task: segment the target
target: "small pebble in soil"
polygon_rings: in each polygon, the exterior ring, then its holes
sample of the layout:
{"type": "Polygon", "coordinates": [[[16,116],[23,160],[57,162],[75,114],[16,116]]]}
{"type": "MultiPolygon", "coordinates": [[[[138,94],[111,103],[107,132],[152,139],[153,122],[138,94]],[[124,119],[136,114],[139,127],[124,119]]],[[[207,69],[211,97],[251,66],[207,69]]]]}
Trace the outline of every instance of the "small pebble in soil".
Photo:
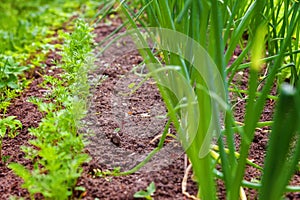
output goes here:
{"type": "Polygon", "coordinates": [[[119,135],[118,134],[114,134],[111,138],[111,142],[117,146],[119,147],[121,144],[121,139],[119,135]]]}

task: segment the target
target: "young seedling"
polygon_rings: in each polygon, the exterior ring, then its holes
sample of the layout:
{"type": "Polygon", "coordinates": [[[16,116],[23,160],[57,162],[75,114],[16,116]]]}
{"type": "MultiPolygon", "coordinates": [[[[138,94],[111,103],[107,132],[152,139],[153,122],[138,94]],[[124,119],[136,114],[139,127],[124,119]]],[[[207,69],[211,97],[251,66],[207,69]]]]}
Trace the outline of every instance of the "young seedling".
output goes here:
{"type": "Polygon", "coordinates": [[[9,107],[10,103],[10,101],[19,95],[20,94],[16,91],[18,90],[7,88],[9,87],[5,87],[0,89],[0,111],[2,116],[5,116],[6,114],[7,108],[9,107]]]}
{"type": "Polygon", "coordinates": [[[2,160],[2,149],[3,139],[7,132],[8,137],[13,138],[16,136],[17,136],[18,132],[16,131],[18,128],[22,128],[22,124],[19,120],[15,119],[17,117],[13,116],[11,116],[1,119],[0,120],[0,160],[2,160]]]}
{"type": "Polygon", "coordinates": [[[116,167],[112,170],[107,170],[103,171],[100,169],[93,169],[92,173],[93,175],[93,177],[104,177],[104,178],[108,176],[118,176],[120,172],[121,168],[122,167],[116,167]]]}
{"type": "Polygon", "coordinates": [[[146,189],[146,191],[142,190],[137,192],[134,194],[134,198],[144,198],[148,200],[153,200],[153,197],[152,197],[154,194],[156,190],[156,187],[154,182],[151,182],[149,186],[146,189]]]}

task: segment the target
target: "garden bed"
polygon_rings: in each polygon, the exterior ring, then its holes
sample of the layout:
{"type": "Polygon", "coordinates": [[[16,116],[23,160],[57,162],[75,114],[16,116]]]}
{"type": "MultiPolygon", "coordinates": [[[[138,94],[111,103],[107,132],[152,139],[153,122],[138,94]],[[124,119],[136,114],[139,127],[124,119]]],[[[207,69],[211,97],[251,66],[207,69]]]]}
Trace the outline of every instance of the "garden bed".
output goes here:
{"type": "MultiPolygon", "coordinates": [[[[84,164],[84,170],[82,175],[79,179],[77,185],[86,188],[84,192],[76,191],[74,197],[85,199],[133,199],[133,194],[140,190],[144,190],[153,180],[157,188],[153,197],[157,199],[187,199],[182,193],[182,182],[187,165],[183,151],[178,148],[179,143],[172,138],[168,138],[164,148],[152,160],[136,173],[125,176],[105,176],[102,172],[102,177],[96,176],[99,171],[114,170],[115,166],[120,166],[122,170],[128,170],[140,162],[152,150],[156,147],[158,140],[152,141],[157,135],[161,134],[167,120],[161,117],[166,114],[166,110],[153,80],[148,80],[132,95],[126,99],[116,94],[133,82],[138,82],[142,79],[131,72],[132,68],[141,63],[142,59],[136,50],[126,51],[133,43],[129,40],[114,49],[119,51],[114,53],[114,57],[103,55],[97,58],[95,70],[90,72],[89,77],[91,82],[96,79],[100,84],[92,83],[88,114],[84,121],[89,130],[85,133],[93,134],[86,137],[90,140],[86,150],[93,159],[89,162],[84,164]]],[[[19,146],[28,145],[28,140],[33,139],[28,133],[28,127],[37,127],[43,116],[32,103],[27,102],[29,96],[43,97],[44,89],[39,86],[43,79],[40,75],[58,76],[62,71],[57,69],[46,62],[47,67],[42,70],[38,68],[30,75],[36,78],[20,96],[13,100],[7,114],[17,117],[23,124],[23,128],[19,136],[14,139],[5,138],[3,146],[3,155],[9,155],[9,159],[0,166],[1,178],[0,193],[1,199],[7,199],[12,196],[29,198],[28,192],[21,188],[22,180],[14,175],[12,171],[7,168],[7,163],[14,161],[30,167],[30,161],[26,160],[19,146]]],[[[262,167],[265,154],[269,131],[267,128],[257,129],[250,151],[249,158],[262,167]]],[[[120,20],[114,20],[112,26],[100,23],[95,30],[96,36],[95,40],[100,41],[119,25],[120,20]]],[[[244,100],[237,97],[232,96],[237,102],[235,110],[236,121],[243,121],[244,114],[244,100]]],[[[274,106],[274,102],[269,100],[261,117],[264,121],[271,120],[274,106]]],[[[244,178],[249,181],[260,178],[260,172],[252,167],[248,167],[244,178]]],[[[197,190],[196,184],[191,179],[191,172],[187,184],[187,192],[196,196],[197,190]]],[[[256,199],[256,194],[255,190],[245,190],[249,199],[256,199]]],[[[223,184],[219,180],[219,198],[224,199],[223,184]]],[[[292,181],[293,186],[300,183],[300,177],[296,174],[292,181]]],[[[299,193],[289,194],[289,199],[300,199],[299,193]]],[[[241,78],[242,83],[247,81],[247,70],[241,78]]],[[[56,54],[49,54],[48,59],[52,58],[56,54]]],[[[239,143],[238,135],[235,142],[239,143]]],[[[108,51],[108,55],[113,52],[108,51]]]]}
{"type": "MultiPolygon", "coordinates": [[[[98,48],[96,44],[100,43],[124,22],[113,11],[107,18],[94,25],[95,45],[92,53],[94,66],[89,68],[87,80],[90,87],[87,99],[87,113],[80,123],[78,134],[82,134],[85,141],[84,153],[88,154],[91,159],[83,163],[83,172],[75,183],[76,187],[72,192],[71,199],[134,199],[134,195],[139,191],[144,190],[153,182],[156,188],[151,196],[155,199],[189,199],[184,191],[191,195],[197,196],[198,187],[195,181],[194,175],[191,171],[187,172],[190,162],[183,150],[179,141],[175,139],[176,133],[173,123],[167,130],[168,134],[162,148],[147,162],[138,170],[134,170],[157,146],[168,122],[167,109],[154,79],[145,79],[149,69],[143,63],[144,59],[136,49],[135,45],[130,37],[124,37],[116,42],[101,54],[102,46],[98,48]],[[130,93],[138,84],[142,83],[134,93],[130,93]]],[[[32,146],[29,141],[36,138],[29,133],[31,128],[36,128],[49,113],[62,109],[69,108],[63,103],[48,113],[39,111],[38,106],[32,103],[32,97],[40,98],[48,103],[55,102],[56,99],[45,99],[50,93],[51,84],[43,82],[47,76],[54,77],[58,80],[65,77],[76,80],[72,75],[80,73],[80,66],[78,71],[68,76],[63,75],[69,69],[58,68],[55,63],[67,63],[66,57],[62,58],[61,53],[49,50],[44,61],[44,67],[35,67],[25,73],[25,78],[32,81],[21,94],[12,100],[5,114],[7,116],[15,116],[23,124],[19,134],[14,138],[4,137],[2,149],[2,161],[0,161],[0,199],[7,199],[11,197],[28,199],[32,198],[27,190],[22,188],[24,181],[9,168],[9,163],[16,162],[31,170],[36,168],[36,160],[40,159],[38,154],[33,160],[26,159],[26,154],[21,150],[21,146],[32,146]]],[[[229,96],[235,122],[244,122],[248,97],[249,67],[237,72],[232,80],[235,87],[229,86],[230,90],[229,96]]],[[[270,126],[263,126],[255,129],[255,134],[249,150],[248,160],[261,167],[264,165],[270,131],[270,126]]],[[[275,83],[270,94],[277,98],[268,98],[265,106],[260,117],[260,122],[272,121],[279,89],[275,83]]],[[[262,173],[257,167],[247,165],[244,176],[244,180],[254,183],[261,181],[262,173]]],[[[217,191],[218,199],[226,199],[226,193],[224,183],[221,179],[217,179],[217,191]]],[[[257,190],[244,187],[245,192],[248,199],[259,199],[257,190]]],[[[74,85],[70,93],[77,98],[85,98],[85,86],[72,92],[74,85]]],[[[289,184],[295,186],[300,186],[300,175],[298,170],[289,184]]],[[[243,50],[238,46],[235,50],[228,67],[236,60],[243,50]]],[[[300,199],[300,192],[286,193],[286,199],[300,199]]],[[[236,149],[240,150],[241,135],[236,133],[234,137],[236,149]]],[[[34,199],[45,199],[40,193],[34,195],[34,199]]],[[[269,69],[264,68],[260,73],[267,74],[269,69]]],[[[81,33],[88,30],[81,24],[81,33]]],[[[78,17],[74,16],[68,23],[72,23],[78,17]]],[[[71,106],[71,113],[78,108],[71,106]]],[[[217,169],[222,171],[221,166],[217,163],[217,169]]],[[[162,59],[163,55],[158,55],[158,59],[162,59]]],[[[82,103],[78,111],[82,112],[82,103]]],[[[69,83],[61,83],[60,87],[69,83]]],[[[54,140],[54,145],[58,142],[54,140]]],[[[32,62],[29,58],[28,63],[32,62]]],[[[124,27],[121,32],[125,31],[124,27]]]]}

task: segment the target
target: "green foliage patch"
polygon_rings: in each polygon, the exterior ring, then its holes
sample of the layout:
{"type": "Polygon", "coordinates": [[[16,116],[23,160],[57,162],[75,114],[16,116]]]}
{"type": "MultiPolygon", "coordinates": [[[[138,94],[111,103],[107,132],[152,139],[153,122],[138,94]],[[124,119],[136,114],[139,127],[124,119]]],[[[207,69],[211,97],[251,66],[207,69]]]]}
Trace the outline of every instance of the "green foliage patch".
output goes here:
{"type": "Polygon", "coordinates": [[[89,156],[83,152],[85,141],[82,134],[78,133],[79,121],[84,115],[86,100],[88,93],[88,87],[86,75],[87,69],[91,66],[87,66],[87,60],[90,56],[90,47],[78,50],[77,53],[71,55],[67,53],[70,47],[69,44],[77,44],[81,46],[85,45],[90,46],[93,42],[92,36],[88,30],[88,25],[82,20],[77,20],[74,32],[64,35],[65,42],[63,46],[63,60],[68,60],[67,56],[71,56],[70,62],[63,62],[61,67],[66,70],[64,74],[60,75],[64,78],[56,78],[46,75],[43,85],[49,91],[44,100],[32,97],[28,100],[37,105],[39,110],[44,113],[46,117],[42,121],[37,128],[30,129],[30,134],[36,137],[30,141],[31,146],[23,146],[22,149],[25,153],[27,158],[33,162],[34,169],[27,169],[26,167],[16,163],[9,164],[9,167],[19,176],[24,180],[23,187],[27,189],[32,197],[36,194],[42,194],[45,198],[56,199],[67,199],[71,197],[74,190],[83,188],[76,188],[77,178],[81,175],[82,169],[81,165],[89,160],[89,156]],[[78,62],[74,57],[82,59],[78,62]]]}

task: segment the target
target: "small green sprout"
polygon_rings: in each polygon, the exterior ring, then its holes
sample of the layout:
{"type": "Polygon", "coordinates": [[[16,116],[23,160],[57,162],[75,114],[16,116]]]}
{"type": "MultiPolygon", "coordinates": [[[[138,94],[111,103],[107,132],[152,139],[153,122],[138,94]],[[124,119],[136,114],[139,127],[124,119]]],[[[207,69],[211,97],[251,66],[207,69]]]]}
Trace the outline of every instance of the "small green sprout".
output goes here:
{"type": "Polygon", "coordinates": [[[154,182],[151,182],[149,186],[146,189],[146,191],[142,190],[137,192],[134,194],[134,198],[144,198],[148,200],[153,200],[153,197],[152,197],[154,194],[156,190],[156,187],[154,182]]]}
{"type": "Polygon", "coordinates": [[[130,83],[128,86],[129,89],[132,89],[135,85],[135,83],[130,83]]]}
{"type": "Polygon", "coordinates": [[[121,128],[117,127],[119,128],[115,128],[114,131],[114,133],[116,133],[120,132],[121,128]]]}
{"type": "Polygon", "coordinates": [[[92,177],[101,177],[114,176],[118,176],[120,172],[121,168],[122,167],[116,167],[112,170],[107,170],[103,171],[100,169],[93,169],[93,172],[91,172],[95,175],[92,177]]]}

